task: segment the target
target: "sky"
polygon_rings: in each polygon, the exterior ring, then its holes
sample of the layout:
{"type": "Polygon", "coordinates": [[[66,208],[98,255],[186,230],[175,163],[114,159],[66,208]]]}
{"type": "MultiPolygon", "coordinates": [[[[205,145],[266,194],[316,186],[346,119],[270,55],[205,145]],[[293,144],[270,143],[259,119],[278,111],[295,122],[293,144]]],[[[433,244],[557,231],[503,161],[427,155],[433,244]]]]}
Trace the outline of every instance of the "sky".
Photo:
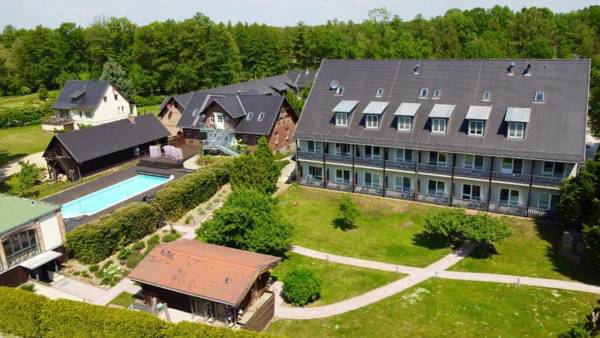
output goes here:
{"type": "Polygon", "coordinates": [[[102,16],[126,17],[138,24],[146,24],[153,21],[162,21],[168,19],[182,20],[191,17],[199,11],[217,22],[236,22],[263,23],[279,26],[293,25],[301,21],[309,25],[325,23],[328,19],[351,20],[359,22],[365,19],[370,8],[386,7],[403,19],[409,20],[420,14],[427,18],[440,15],[450,8],[468,9],[476,7],[489,8],[496,4],[508,6],[514,10],[532,6],[547,7],[556,12],[567,12],[595,4],[599,4],[600,0],[591,1],[579,0],[508,0],[504,1],[484,0],[436,0],[430,1],[414,0],[236,0],[0,0],[0,28],[9,24],[19,28],[29,28],[39,25],[56,28],[60,23],[69,21],[85,26],[102,16]]]}

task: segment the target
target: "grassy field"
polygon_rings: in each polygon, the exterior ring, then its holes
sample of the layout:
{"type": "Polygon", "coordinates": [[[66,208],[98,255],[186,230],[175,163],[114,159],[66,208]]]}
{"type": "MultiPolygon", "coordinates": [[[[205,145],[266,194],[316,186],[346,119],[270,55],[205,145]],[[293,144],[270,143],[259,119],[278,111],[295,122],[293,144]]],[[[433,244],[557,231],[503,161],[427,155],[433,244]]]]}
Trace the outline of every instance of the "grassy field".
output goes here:
{"type": "Polygon", "coordinates": [[[415,266],[427,266],[449,253],[450,249],[441,243],[433,243],[419,240],[414,236],[422,231],[424,216],[431,206],[366,196],[350,195],[363,214],[357,219],[357,228],[344,231],[334,227],[334,221],[337,216],[337,208],[341,193],[292,186],[279,197],[279,204],[284,217],[295,225],[296,229],[294,243],[309,248],[347,256],[415,266]]]}
{"type": "Polygon", "coordinates": [[[392,273],[354,267],[318,260],[291,253],[273,272],[273,276],[282,281],[289,271],[295,268],[305,268],[311,270],[317,275],[321,282],[321,299],[308,306],[318,306],[338,302],[364,293],[392,282],[403,277],[403,275],[392,273]]]}
{"type": "Polygon", "coordinates": [[[137,107],[138,114],[142,114],[151,113],[155,115],[158,115],[160,106],[160,104],[156,105],[146,106],[137,107]]]}
{"type": "Polygon", "coordinates": [[[121,307],[126,308],[134,301],[134,295],[126,292],[122,292],[116,297],[112,300],[111,300],[109,304],[112,305],[116,305],[121,307]]]}
{"type": "Polygon", "coordinates": [[[513,235],[506,241],[496,245],[497,254],[489,256],[483,256],[478,250],[454,266],[449,270],[462,271],[485,272],[567,280],[575,280],[588,283],[599,284],[600,280],[598,273],[587,269],[583,266],[572,263],[558,253],[556,245],[559,243],[561,234],[560,224],[548,222],[543,222],[525,219],[508,217],[504,219],[511,224],[513,235]]]}
{"type": "Polygon", "coordinates": [[[282,320],[271,323],[266,332],[272,334],[290,337],[398,337],[402,336],[423,337],[451,336],[456,337],[541,337],[555,336],[565,331],[574,324],[584,319],[596,302],[597,295],[520,286],[490,283],[441,280],[429,280],[404,292],[371,305],[345,314],[323,319],[295,321],[282,320]]]}
{"type": "Polygon", "coordinates": [[[31,126],[0,129],[0,165],[2,165],[9,161],[34,153],[42,151],[45,149],[53,135],[53,133],[42,131],[40,125],[33,125],[31,126]]]}
{"type": "MultiPolygon", "coordinates": [[[[34,105],[38,103],[38,97],[37,92],[33,94],[17,96],[0,96],[0,114],[4,110],[15,108],[18,108],[30,105],[34,105]]],[[[48,91],[48,100],[53,101],[57,96],[59,92],[58,90],[48,91]]]]}

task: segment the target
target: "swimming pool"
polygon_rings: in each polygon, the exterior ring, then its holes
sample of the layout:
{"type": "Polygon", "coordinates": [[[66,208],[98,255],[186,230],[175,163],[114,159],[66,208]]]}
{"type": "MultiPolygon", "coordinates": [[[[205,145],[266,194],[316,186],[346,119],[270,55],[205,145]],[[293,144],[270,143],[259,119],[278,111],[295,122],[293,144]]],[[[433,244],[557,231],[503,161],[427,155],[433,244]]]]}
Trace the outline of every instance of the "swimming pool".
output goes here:
{"type": "Polygon", "coordinates": [[[145,174],[138,174],[133,177],[92,193],[67,203],[62,206],[61,210],[64,218],[71,218],[95,214],[101,211],[124,201],[130,198],[168,182],[171,178],[165,176],[161,176],[145,174]]]}

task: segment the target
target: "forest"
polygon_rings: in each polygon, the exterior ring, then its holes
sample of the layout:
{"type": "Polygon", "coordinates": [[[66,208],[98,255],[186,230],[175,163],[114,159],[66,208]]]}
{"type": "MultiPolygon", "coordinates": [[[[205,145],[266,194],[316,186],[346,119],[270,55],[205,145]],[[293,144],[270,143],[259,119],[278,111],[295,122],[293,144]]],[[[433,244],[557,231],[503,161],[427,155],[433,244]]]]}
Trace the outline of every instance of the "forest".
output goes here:
{"type": "Polygon", "coordinates": [[[371,10],[363,22],[330,20],[326,24],[311,26],[299,22],[283,27],[243,23],[217,23],[201,13],[182,21],[166,20],[138,26],[126,18],[100,18],[85,28],[67,21],[55,29],[39,26],[32,29],[20,29],[6,25],[0,34],[0,95],[21,95],[43,90],[57,89],[68,79],[90,79],[99,77],[105,63],[117,64],[127,76],[129,96],[147,97],[178,93],[281,73],[294,68],[317,68],[322,58],[417,59],[465,58],[592,58],[590,117],[595,134],[600,134],[600,6],[593,6],[567,13],[554,13],[546,8],[532,7],[513,12],[509,7],[496,6],[490,9],[448,10],[444,15],[426,19],[420,16],[405,21],[384,7],[371,10]]]}

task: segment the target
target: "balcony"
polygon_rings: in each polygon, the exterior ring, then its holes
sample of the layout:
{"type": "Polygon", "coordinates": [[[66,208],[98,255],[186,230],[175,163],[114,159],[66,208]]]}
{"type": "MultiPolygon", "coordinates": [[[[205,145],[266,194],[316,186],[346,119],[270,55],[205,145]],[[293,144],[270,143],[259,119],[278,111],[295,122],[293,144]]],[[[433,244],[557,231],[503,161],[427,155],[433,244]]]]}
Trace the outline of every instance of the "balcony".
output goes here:
{"type": "Polygon", "coordinates": [[[327,188],[330,189],[341,191],[352,192],[352,188],[353,188],[351,183],[347,182],[341,183],[343,182],[327,182],[327,188]]]}
{"type": "Polygon", "coordinates": [[[413,200],[414,198],[414,192],[412,191],[407,191],[392,189],[387,189],[386,192],[386,196],[389,197],[404,199],[409,200],[413,200]]]}
{"type": "Polygon", "coordinates": [[[530,175],[525,174],[509,173],[504,173],[495,171],[493,172],[492,173],[492,179],[496,181],[503,181],[521,183],[525,184],[529,184],[530,180],[530,175]]]}
{"type": "Polygon", "coordinates": [[[513,215],[522,216],[526,217],[528,215],[528,211],[526,206],[509,204],[504,202],[489,202],[489,211],[500,213],[513,215]]]}
{"type": "Polygon", "coordinates": [[[383,194],[383,190],[382,186],[378,185],[370,186],[357,185],[355,189],[355,192],[373,195],[381,195],[383,194]]]}
{"type": "Polygon", "coordinates": [[[324,184],[324,181],[311,178],[301,178],[299,181],[300,184],[303,185],[307,186],[320,187],[322,188],[324,184]]]}
{"type": "Polygon", "coordinates": [[[326,161],[329,162],[349,163],[353,162],[352,161],[352,159],[351,155],[330,154],[329,154],[326,154],[326,161]]]}
{"type": "Polygon", "coordinates": [[[423,202],[437,204],[442,204],[447,205],[450,203],[450,199],[449,195],[434,195],[418,193],[417,196],[417,200],[423,202]]]}
{"type": "Polygon", "coordinates": [[[477,169],[461,168],[456,167],[455,169],[454,167],[454,176],[458,176],[483,179],[489,179],[490,171],[481,169],[477,169]]]}
{"type": "Polygon", "coordinates": [[[384,163],[386,163],[386,168],[394,169],[411,171],[415,171],[416,169],[416,163],[410,162],[392,161],[388,160],[384,163]]]}
{"type": "Polygon", "coordinates": [[[487,208],[487,202],[485,201],[473,199],[466,199],[454,198],[452,201],[452,206],[458,207],[469,208],[467,209],[486,210],[487,208]]]}
{"type": "Polygon", "coordinates": [[[564,179],[563,177],[543,176],[533,176],[532,180],[534,184],[539,185],[543,185],[552,186],[559,185],[563,183],[564,179]]]}
{"type": "Polygon", "coordinates": [[[303,151],[299,151],[298,154],[298,159],[303,160],[301,159],[308,160],[323,161],[323,155],[322,153],[308,152],[303,151]]]}
{"type": "Polygon", "coordinates": [[[383,166],[384,160],[382,159],[371,158],[359,157],[355,157],[355,164],[356,164],[375,167],[382,168],[383,166]]]}
{"type": "Polygon", "coordinates": [[[204,122],[200,122],[195,125],[199,130],[199,131],[204,132],[218,130],[223,131],[234,132],[234,127],[226,123],[224,124],[224,128],[221,128],[217,129],[214,124],[208,124],[204,122]]]}
{"type": "Polygon", "coordinates": [[[418,168],[419,172],[425,172],[436,173],[440,174],[451,175],[451,167],[444,165],[424,164],[420,163],[419,165],[418,163],[418,168]]]}
{"type": "Polygon", "coordinates": [[[528,216],[533,217],[551,217],[549,218],[556,216],[556,210],[552,209],[551,210],[543,209],[532,207],[531,206],[528,210],[528,216]]]}

